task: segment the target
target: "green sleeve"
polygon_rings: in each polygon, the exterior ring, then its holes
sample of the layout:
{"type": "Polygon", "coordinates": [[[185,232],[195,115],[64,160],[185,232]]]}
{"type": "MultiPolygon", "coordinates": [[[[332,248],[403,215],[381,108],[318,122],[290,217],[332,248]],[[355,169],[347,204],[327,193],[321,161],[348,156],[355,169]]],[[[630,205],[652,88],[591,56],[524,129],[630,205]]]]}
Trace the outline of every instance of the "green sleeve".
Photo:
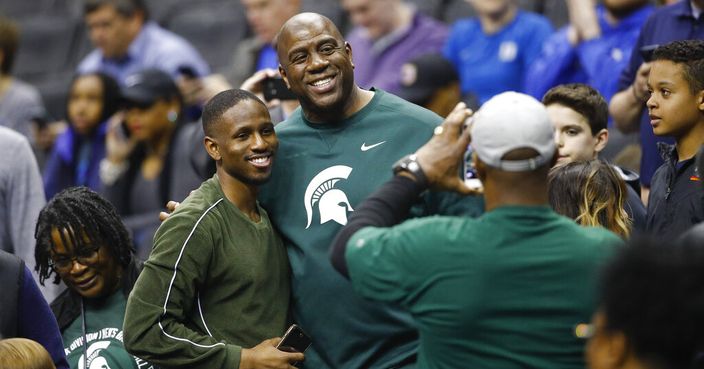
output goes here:
{"type": "Polygon", "coordinates": [[[435,221],[440,217],[412,219],[394,227],[388,228],[365,227],[354,234],[348,242],[345,254],[349,273],[355,291],[359,294],[368,299],[398,303],[405,306],[407,301],[413,298],[413,292],[427,280],[434,271],[433,254],[436,253],[433,246],[441,236],[437,233],[443,233],[444,225],[435,221]]]}
{"type": "Polygon", "coordinates": [[[128,299],[124,323],[124,345],[130,353],[165,368],[185,368],[198,369],[214,368],[235,369],[239,367],[241,347],[218,341],[204,332],[195,330],[192,316],[198,316],[197,295],[198,286],[204,286],[212,255],[214,236],[203,224],[195,228],[196,220],[187,218],[187,214],[174,213],[159,229],[155,237],[153,250],[128,299]]]}

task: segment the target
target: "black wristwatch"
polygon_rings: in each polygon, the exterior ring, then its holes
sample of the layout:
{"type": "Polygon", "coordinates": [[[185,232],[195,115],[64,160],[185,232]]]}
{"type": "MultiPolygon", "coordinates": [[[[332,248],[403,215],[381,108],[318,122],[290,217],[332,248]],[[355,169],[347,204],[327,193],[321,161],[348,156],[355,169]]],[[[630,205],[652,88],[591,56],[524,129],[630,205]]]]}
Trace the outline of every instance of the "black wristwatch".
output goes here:
{"type": "Polygon", "coordinates": [[[402,171],[410,173],[414,176],[419,186],[420,186],[426,189],[428,185],[426,176],[418,162],[416,154],[410,154],[403,157],[399,160],[393,165],[393,173],[397,174],[402,171]]]}

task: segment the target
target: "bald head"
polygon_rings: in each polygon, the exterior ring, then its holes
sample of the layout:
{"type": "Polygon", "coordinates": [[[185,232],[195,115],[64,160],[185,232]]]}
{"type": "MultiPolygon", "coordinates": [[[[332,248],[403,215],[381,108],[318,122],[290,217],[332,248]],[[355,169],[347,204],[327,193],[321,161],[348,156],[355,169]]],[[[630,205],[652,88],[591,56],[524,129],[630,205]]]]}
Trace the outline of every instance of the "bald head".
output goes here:
{"type": "Polygon", "coordinates": [[[312,37],[313,33],[318,33],[322,30],[325,33],[339,40],[344,42],[343,36],[337,27],[329,18],[317,13],[306,12],[295,15],[286,21],[274,38],[274,45],[277,51],[279,60],[286,60],[281,56],[285,57],[288,51],[286,46],[296,42],[297,41],[312,37]]]}

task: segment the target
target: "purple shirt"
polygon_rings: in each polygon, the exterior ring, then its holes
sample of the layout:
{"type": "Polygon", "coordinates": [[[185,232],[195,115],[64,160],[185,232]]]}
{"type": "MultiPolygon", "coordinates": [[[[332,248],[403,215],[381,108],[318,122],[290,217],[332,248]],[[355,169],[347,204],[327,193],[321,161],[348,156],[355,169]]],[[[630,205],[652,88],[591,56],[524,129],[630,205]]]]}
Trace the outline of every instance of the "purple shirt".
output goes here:
{"type": "Polygon", "coordinates": [[[444,44],[448,36],[448,29],[446,25],[429,17],[416,12],[409,28],[400,34],[391,36],[393,41],[376,51],[374,41],[366,36],[365,31],[359,27],[354,28],[346,38],[352,48],[353,58],[355,66],[354,74],[356,83],[363,88],[377,87],[395,94],[400,91],[400,69],[403,64],[418,56],[429,53],[441,53],[444,44]]]}

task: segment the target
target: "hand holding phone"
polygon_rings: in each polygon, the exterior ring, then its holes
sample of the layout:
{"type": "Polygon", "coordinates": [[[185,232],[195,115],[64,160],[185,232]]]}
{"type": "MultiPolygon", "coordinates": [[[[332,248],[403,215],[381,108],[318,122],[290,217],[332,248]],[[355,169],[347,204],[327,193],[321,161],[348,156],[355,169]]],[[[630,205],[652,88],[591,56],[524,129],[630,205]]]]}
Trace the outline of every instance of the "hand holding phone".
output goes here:
{"type": "Polygon", "coordinates": [[[295,323],[289,327],[282,339],[276,347],[278,349],[282,351],[291,352],[297,352],[304,353],[306,349],[310,346],[311,342],[311,338],[299,327],[295,323]]]}
{"type": "Polygon", "coordinates": [[[108,130],[106,136],[106,158],[113,162],[122,162],[126,160],[136,145],[136,139],[131,138],[129,130],[126,125],[124,112],[121,111],[114,114],[108,121],[108,130]]]}
{"type": "Polygon", "coordinates": [[[282,78],[274,77],[268,77],[264,81],[263,95],[266,101],[270,101],[274,99],[285,100],[293,100],[298,99],[288,88],[282,78]]]}

